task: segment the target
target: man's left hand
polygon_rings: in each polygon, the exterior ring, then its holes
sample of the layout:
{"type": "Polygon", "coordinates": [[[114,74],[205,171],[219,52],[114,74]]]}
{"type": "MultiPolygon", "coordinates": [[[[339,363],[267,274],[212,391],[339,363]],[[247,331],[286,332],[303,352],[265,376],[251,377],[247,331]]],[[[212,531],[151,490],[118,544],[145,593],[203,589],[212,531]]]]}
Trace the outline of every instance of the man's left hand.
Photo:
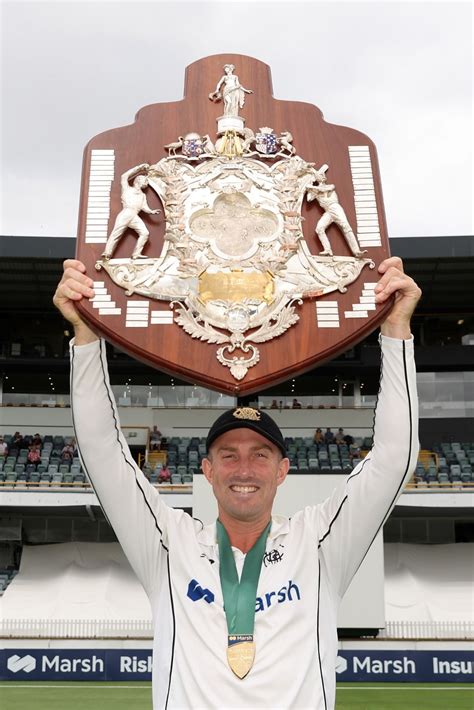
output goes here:
{"type": "Polygon", "coordinates": [[[381,277],[375,288],[375,300],[379,305],[384,303],[395,294],[394,305],[381,325],[381,333],[389,337],[407,339],[411,338],[410,322],[412,315],[421,296],[421,290],[413,279],[404,273],[402,260],[398,257],[391,257],[381,262],[378,268],[381,277]]]}

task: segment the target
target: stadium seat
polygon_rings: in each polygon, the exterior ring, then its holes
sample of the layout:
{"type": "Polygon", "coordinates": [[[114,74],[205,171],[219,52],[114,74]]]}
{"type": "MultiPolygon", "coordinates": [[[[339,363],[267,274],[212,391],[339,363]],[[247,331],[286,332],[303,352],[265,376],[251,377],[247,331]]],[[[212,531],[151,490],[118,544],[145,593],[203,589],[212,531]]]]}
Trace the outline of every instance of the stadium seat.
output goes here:
{"type": "Polygon", "coordinates": [[[178,465],[177,468],[177,473],[182,481],[183,477],[183,476],[187,474],[187,466],[185,465],[178,465]]]}

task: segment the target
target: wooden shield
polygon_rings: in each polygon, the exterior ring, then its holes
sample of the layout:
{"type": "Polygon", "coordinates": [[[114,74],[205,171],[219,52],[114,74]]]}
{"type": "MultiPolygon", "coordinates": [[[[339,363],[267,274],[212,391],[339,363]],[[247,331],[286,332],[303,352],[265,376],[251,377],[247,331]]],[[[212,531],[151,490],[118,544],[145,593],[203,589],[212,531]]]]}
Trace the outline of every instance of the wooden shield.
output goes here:
{"type": "Polygon", "coordinates": [[[378,279],[377,265],[389,255],[389,249],[375,144],[362,132],[324,122],[321,111],[313,105],[273,99],[269,66],[251,57],[226,54],[203,58],[186,69],[184,100],[141,108],[133,124],[101,133],[90,141],[84,153],[77,246],[77,255],[95,282],[96,298],[80,306],[82,316],[104,337],[134,357],[161,370],[221,392],[247,395],[311,369],[359,342],[380,323],[390,305],[381,307],[374,304],[374,286],[378,279]]]}

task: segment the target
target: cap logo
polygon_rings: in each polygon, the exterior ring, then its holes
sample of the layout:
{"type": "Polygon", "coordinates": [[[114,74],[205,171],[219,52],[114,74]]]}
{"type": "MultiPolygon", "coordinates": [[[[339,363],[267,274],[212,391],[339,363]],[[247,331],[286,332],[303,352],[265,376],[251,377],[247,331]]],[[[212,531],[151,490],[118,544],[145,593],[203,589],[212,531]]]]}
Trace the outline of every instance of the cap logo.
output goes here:
{"type": "Polygon", "coordinates": [[[233,412],[233,416],[238,419],[242,419],[256,421],[260,421],[261,417],[260,412],[252,408],[248,407],[242,407],[237,409],[233,412]]]}

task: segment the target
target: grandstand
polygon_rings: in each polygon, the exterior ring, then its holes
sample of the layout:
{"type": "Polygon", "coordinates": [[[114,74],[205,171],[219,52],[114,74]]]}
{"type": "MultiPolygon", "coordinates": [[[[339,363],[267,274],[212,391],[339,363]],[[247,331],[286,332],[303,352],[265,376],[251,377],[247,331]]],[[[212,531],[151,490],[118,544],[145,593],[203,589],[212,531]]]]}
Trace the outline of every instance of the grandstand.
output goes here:
{"type": "MultiPolygon", "coordinates": [[[[76,452],[68,461],[61,454],[74,435],[69,404],[68,347],[70,332],[52,306],[51,299],[63,259],[74,255],[74,239],[0,237],[3,276],[0,280],[0,428],[9,452],[0,458],[0,615],[1,621],[0,679],[144,680],[149,677],[151,618],[148,603],[100,508],[76,452]],[[17,448],[11,444],[16,430],[24,437],[41,435],[40,461],[28,463],[28,446],[17,448]],[[7,666],[12,654],[21,660],[7,666]]],[[[472,584],[474,460],[474,301],[466,295],[474,279],[474,237],[469,237],[392,239],[391,252],[404,258],[406,269],[420,283],[424,296],[414,320],[419,376],[421,450],[417,469],[350,589],[339,619],[341,641],[339,679],[350,681],[464,681],[470,669],[469,641],[473,634],[472,584]],[[373,670],[381,659],[394,661],[381,672],[373,670]],[[403,661],[401,673],[395,672],[394,660],[403,661]]],[[[378,350],[375,334],[328,364],[239,402],[269,408],[285,435],[292,468],[283,497],[279,491],[276,510],[289,515],[299,506],[320,500],[365,456],[371,444],[373,411],[378,389],[378,350]],[[352,443],[314,443],[315,427],[343,429],[352,436],[352,443]],[[303,408],[291,409],[296,396],[303,408]]],[[[159,487],[169,505],[185,509],[204,520],[213,515],[212,502],[200,469],[207,429],[222,409],[237,402],[232,397],[210,391],[150,369],[110,346],[109,356],[112,385],[119,406],[122,428],[132,452],[151,484],[159,487]],[[159,451],[150,451],[148,433],[155,424],[164,433],[159,451]],[[171,475],[168,483],[158,483],[165,461],[171,475]]]]}

